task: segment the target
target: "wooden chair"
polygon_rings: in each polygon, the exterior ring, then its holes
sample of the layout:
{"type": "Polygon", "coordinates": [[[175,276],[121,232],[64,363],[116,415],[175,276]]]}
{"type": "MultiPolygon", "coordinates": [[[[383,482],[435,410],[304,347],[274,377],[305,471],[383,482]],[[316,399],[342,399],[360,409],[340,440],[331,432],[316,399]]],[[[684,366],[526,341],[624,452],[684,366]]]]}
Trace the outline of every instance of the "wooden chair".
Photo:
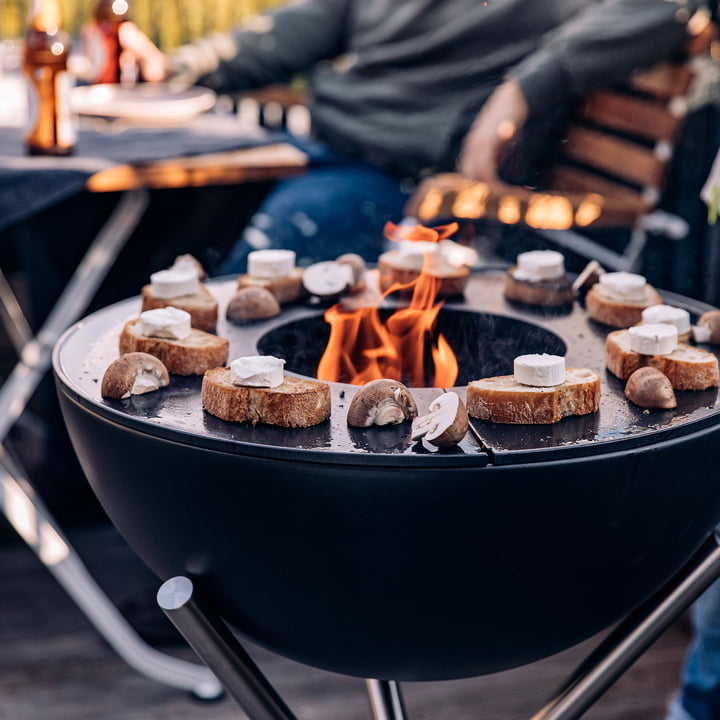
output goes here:
{"type": "Polygon", "coordinates": [[[678,240],[687,235],[688,226],[682,219],[659,210],[658,206],[688,109],[687,99],[694,77],[693,58],[709,52],[715,37],[715,28],[708,18],[694,36],[682,57],[670,59],[647,70],[634,73],[624,87],[592,92],[579,106],[558,149],[554,163],[547,173],[547,185],[537,189],[499,183],[491,184],[473,181],[456,174],[437,175],[422,182],[407,205],[406,214],[427,225],[452,219],[466,220],[491,219],[508,225],[522,224],[535,230],[553,244],[587,258],[595,259],[611,270],[631,270],[639,268],[648,233],[661,234],[678,240]],[[616,252],[581,234],[582,229],[625,228],[632,230],[624,252],[616,252]]]}

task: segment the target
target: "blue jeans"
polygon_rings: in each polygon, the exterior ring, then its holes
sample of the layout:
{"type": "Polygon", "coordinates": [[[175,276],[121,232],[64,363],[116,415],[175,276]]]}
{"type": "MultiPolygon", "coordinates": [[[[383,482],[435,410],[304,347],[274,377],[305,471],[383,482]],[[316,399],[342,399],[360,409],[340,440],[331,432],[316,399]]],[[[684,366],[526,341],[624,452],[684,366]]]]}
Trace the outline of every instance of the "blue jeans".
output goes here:
{"type": "Polygon", "coordinates": [[[720,720],[720,580],[713,583],[693,605],[691,611],[694,636],[688,650],[682,673],[682,684],[678,696],[672,701],[666,720],[720,720]]]}
{"type": "Polygon", "coordinates": [[[358,253],[367,260],[375,262],[384,245],[383,228],[387,220],[400,221],[403,207],[413,189],[413,183],[390,176],[363,162],[337,155],[318,142],[289,138],[293,144],[308,153],[310,160],[307,174],[280,180],[270,191],[219,269],[220,274],[245,272],[248,252],[259,249],[280,248],[295,250],[299,266],[323,260],[329,260],[348,252],[358,253]]]}

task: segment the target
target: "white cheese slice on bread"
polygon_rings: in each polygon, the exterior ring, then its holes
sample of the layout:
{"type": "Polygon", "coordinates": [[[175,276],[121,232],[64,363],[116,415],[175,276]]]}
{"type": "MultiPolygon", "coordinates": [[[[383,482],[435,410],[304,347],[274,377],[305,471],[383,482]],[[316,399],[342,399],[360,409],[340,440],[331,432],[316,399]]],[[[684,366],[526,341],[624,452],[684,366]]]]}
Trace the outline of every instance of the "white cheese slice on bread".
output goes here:
{"type": "Polygon", "coordinates": [[[529,386],[518,383],[512,375],[492,377],[473,381],[468,384],[466,402],[468,414],[473,418],[507,424],[551,424],[569,416],[589,414],[598,411],[600,398],[600,378],[598,374],[586,368],[568,368],[565,374],[565,382],[551,387],[529,386]]]}
{"type": "Polygon", "coordinates": [[[609,333],[606,340],[606,366],[611,373],[622,380],[627,380],[634,371],[641,367],[650,366],[658,369],[669,378],[674,390],[701,390],[717,386],[720,378],[717,357],[708,351],[681,343],[671,353],[663,355],[645,355],[632,351],[630,330],[617,330],[609,333]]]}
{"type": "Polygon", "coordinates": [[[331,413],[331,397],[330,388],[327,383],[286,376],[282,384],[272,388],[242,386],[232,383],[230,367],[219,367],[204,373],[201,393],[203,408],[211,414],[226,421],[256,424],[261,423],[285,427],[300,428],[316,425],[328,419],[331,413]]]}
{"type": "Polygon", "coordinates": [[[197,283],[197,291],[191,294],[187,294],[171,298],[158,297],[153,291],[152,285],[143,286],[141,295],[142,301],[141,311],[143,312],[154,309],[168,307],[174,307],[190,313],[192,327],[201,330],[208,332],[215,330],[218,318],[218,304],[215,298],[202,283],[197,283]]]}
{"type": "Polygon", "coordinates": [[[162,361],[170,373],[187,376],[203,374],[206,370],[224,365],[227,361],[229,350],[229,340],[197,329],[192,329],[190,334],[181,340],[145,336],[142,331],[142,321],[138,318],[127,322],[120,333],[119,344],[120,355],[131,352],[144,352],[154,356],[162,361]]]}

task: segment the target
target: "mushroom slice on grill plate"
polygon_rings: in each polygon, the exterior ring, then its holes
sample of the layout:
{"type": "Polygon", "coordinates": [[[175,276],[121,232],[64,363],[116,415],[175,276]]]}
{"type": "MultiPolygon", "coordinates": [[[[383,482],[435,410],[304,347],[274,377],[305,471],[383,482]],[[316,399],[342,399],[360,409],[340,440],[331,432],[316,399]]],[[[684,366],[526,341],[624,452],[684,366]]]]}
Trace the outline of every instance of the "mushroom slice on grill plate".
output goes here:
{"type": "Polygon", "coordinates": [[[440,394],[430,405],[428,414],[414,419],[412,425],[412,440],[424,439],[429,443],[439,448],[449,447],[455,445],[461,441],[467,432],[469,424],[468,415],[464,404],[458,395],[452,392],[440,394]]]}
{"type": "Polygon", "coordinates": [[[123,355],[112,362],[105,371],[101,384],[101,396],[108,398],[121,399],[154,391],[169,384],[170,380],[167,368],[162,361],[150,354],[141,352],[131,352],[123,355]]]}
{"type": "Polygon", "coordinates": [[[411,420],[417,416],[417,407],[415,401],[407,387],[403,384],[397,381],[389,379],[376,379],[367,383],[359,389],[353,397],[348,410],[347,419],[347,424],[353,427],[368,427],[372,425],[381,425],[398,424],[406,420],[411,420]]]}

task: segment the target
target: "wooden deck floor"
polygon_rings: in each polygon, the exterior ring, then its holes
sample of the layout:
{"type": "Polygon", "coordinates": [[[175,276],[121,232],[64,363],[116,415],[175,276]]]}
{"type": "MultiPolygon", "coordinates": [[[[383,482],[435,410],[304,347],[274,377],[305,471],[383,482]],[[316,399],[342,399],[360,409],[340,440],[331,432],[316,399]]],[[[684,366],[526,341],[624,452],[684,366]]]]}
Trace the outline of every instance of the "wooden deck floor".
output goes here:
{"type": "MultiPolygon", "coordinates": [[[[31,552],[17,542],[0,546],[0,720],[236,720],[245,716],[231,699],[202,704],[185,693],[151,681],[129,668],[106,644],[31,552]]],[[[403,692],[411,720],[528,720],[594,644],[590,642],[527,667],[476,679],[438,683],[403,684],[403,692]]],[[[674,625],[586,715],[589,720],[662,720],[668,696],[673,692],[688,636],[674,625]]],[[[329,674],[281,658],[251,646],[250,652],[301,720],[366,720],[371,717],[364,687],[360,680],[329,674]]],[[[154,594],[157,584],[111,528],[78,531],[70,535],[96,577],[120,606],[129,607],[134,596],[154,594]]],[[[191,653],[176,643],[163,649],[190,659],[191,653]]]]}

